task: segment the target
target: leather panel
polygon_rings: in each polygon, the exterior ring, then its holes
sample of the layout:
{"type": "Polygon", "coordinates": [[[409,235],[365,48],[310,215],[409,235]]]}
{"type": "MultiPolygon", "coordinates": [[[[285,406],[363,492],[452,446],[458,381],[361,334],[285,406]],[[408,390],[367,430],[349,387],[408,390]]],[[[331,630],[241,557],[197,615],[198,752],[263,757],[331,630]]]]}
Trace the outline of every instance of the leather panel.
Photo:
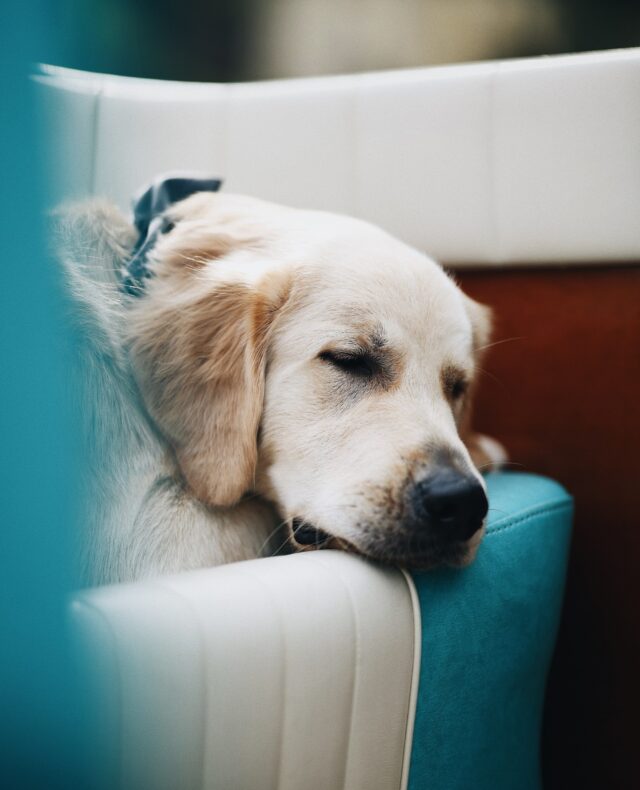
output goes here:
{"type": "Polygon", "coordinates": [[[236,564],[138,583],[92,590],[78,594],[71,613],[93,669],[100,735],[106,788],[147,789],[241,788],[245,790],[281,790],[353,788],[388,790],[401,787],[414,669],[415,625],[412,598],[406,579],[399,571],[385,570],[340,552],[318,552],[236,564]]]}
{"type": "MultiPolygon", "coordinates": [[[[624,261],[640,258],[640,228],[634,208],[640,203],[640,148],[636,142],[640,119],[640,49],[366,74],[226,85],[167,82],[100,75],[49,68],[37,79],[47,96],[48,127],[66,130],[53,136],[51,159],[72,163],[79,149],[79,172],[87,174],[87,145],[92,146],[90,191],[127,205],[133,192],[160,173],[176,169],[205,171],[226,178],[228,189],[298,206],[346,212],[373,221],[445,263],[462,267],[495,264],[624,261]],[[86,103],[87,95],[96,103],[95,113],[69,114],[68,107],[86,103]]],[[[59,176],[58,192],[76,195],[86,176],[59,176]]]]}

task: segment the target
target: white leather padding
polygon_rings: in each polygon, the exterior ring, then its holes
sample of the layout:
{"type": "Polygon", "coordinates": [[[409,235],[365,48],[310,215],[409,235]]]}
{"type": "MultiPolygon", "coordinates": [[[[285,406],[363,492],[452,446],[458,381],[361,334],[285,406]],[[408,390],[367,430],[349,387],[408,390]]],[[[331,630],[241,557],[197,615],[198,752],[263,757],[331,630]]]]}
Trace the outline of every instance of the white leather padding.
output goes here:
{"type": "Polygon", "coordinates": [[[106,195],[126,207],[133,192],[163,171],[197,170],[224,177],[226,189],[298,206],[344,212],[372,221],[445,263],[458,266],[530,263],[619,262],[640,260],[640,145],[640,48],[583,54],[353,75],[239,84],[198,84],[115,77],[47,67],[37,79],[46,113],[55,198],[106,195]]]}
{"type": "Polygon", "coordinates": [[[73,626],[83,648],[85,668],[93,676],[97,739],[109,758],[101,769],[105,788],[128,790],[390,790],[402,787],[407,733],[411,731],[420,640],[410,583],[400,571],[381,568],[341,552],[325,551],[259,560],[78,593],[72,605],[73,626]]]}

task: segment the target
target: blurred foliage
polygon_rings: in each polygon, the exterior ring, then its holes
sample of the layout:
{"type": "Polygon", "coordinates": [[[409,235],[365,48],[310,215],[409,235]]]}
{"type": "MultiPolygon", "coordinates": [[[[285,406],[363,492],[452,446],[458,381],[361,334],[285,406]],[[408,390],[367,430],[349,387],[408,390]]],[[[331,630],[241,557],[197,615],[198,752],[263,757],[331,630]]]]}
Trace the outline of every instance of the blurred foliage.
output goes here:
{"type": "MultiPolygon", "coordinates": [[[[222,82],[264,78],[259,61],[253,56],[260,37],[267,35],[263,22],[277,4],[276,0],[98,0],[58,0],[55,6],[58,39],[63,41],[62,49],[50,59],[59,64],[88,70],[154,78],[222,82]]],[[[491,57],[512,57],[635,46],[640,44],[640,0],[544,0],[557,9],[560,27],[553,40],[546,42],[526,33],[496,47],[491,57]]],[[[362,15],[370,14],[373,7],[368,0],[361,0],[362,15]]],[[[409,4],[396,0],[398,14],[408,13],[409,4]]],[[[448,0],[452,8],[460,0],[448,0]]],[[[530,0],[532,8],[541,0],[530,0]]],[[[337,15],[335,25],[341,25],[341,18],[337,15]]],[[[477,12],[481,13],[482,3],[478,2],[477,12]]]]}

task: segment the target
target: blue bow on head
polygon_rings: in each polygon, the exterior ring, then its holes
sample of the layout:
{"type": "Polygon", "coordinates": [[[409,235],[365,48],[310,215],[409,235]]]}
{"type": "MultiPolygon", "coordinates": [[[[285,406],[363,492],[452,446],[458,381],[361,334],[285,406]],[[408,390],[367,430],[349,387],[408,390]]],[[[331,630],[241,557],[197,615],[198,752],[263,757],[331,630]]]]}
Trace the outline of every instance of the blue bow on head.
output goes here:
{"type": "Polygon", "coordinates": [[[144,188],[133,201],[134,221],[139,237],[133,251],[132,257],[126,265],[122,288],[128,295],[140,296],[144,289],[144,280],[151,276],[147,263],[147,255],[156,243],[159,236],[170,231],[173,225],[165,213],[169,207],[193,194],[205,191],[212,192],[219,191],[223,180],[216,178],[206,178],[183,174],[184,175],[166,175],[159,177],[149,186],[144,188]]]}

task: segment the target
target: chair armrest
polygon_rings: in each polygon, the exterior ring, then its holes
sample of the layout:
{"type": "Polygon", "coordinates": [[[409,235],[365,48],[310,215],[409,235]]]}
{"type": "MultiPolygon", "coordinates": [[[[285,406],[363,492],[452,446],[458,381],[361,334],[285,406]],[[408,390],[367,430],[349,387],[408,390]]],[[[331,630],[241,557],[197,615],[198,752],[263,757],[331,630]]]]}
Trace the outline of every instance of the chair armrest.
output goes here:
{"type": "Polygon", "coordinates": [[[198,790],[206,788],[348,790],[430,790],[540,788],[539,741],[545,682],[559,620],[572,516],[572,500],[557,483],[531,474],[489,474],[490,519],[485,539],[471,568],[413,574],[380,567],[341,552],[325,551],[252,561],[78,593],[72,605],[73,624],[84,652],[83,667],[91,672],[97,774],[109,790],[198,790]]]}
{"type": "Polygon", "coordinates": [[[445,570],[414,575],[422,616],[422,655],[409,788],[436,790],[539,790],[541,786],[540,767],[540,738],[545,686],[559,622],[572,522],[573,500],[560,485],[546,478],[527,474],[498,473],[487,476],[490,506],[488,530],[473,565],[463,571],[445,570]]]}
{"type": "Polygon", "coordinates": [[[259,560],[79,593],[72,604],[72,617],[83,648],[85,669],[92,670],[97,757],[105,789],[186,790],[198,788],[286,789],[369,788],[384,790],[401,786],[414,669],[415,615],[409,582],[399,570],[382,569],[341,552],[326,551],[259,560]]]}

